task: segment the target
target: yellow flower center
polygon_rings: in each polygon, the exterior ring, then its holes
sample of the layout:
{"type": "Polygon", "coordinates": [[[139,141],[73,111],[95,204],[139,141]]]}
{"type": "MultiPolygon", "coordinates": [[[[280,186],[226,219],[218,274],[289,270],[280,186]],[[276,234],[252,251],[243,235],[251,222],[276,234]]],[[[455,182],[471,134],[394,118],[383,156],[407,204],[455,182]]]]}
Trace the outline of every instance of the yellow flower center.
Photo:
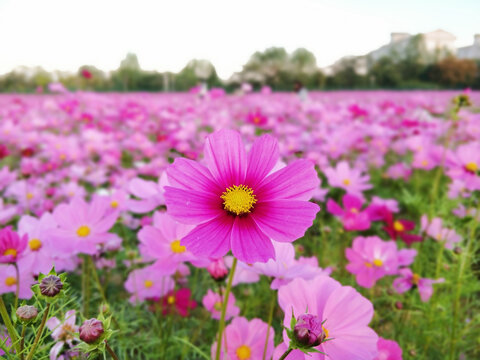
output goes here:
{"type": "Polygon", "coordinates": [[[428,165],[428,161],[427,160],[423,160],[421,163],[421,164],[423,167],[427,167],[428,165]]]}
{"type": "Polygon", "coordinates": [[[356,213],[354,214],[358,213],[358,209],[356,208],[351,208],[350,211],[352,213],[356,213]]]}
{"type": "Polygon", "coordinates": [[[253,193],[253,190],[249,187],[245,185],[234,185],[231,187],[227,188],[225,192],[220,196],[223,201],[224,209],[228,211],[237,215],[242,215],[248,213],[250,213],[254,205],[257,201],[256,197],[253,193]]]}
{"type": "Polygon", "coordinates": [[[222,307],[222,303],[221,301],[217,301],[214,305],[214,309],[218,311],[221,311],[222,307]]]}
{"type": "Polygon", "coordinates": [[[6,250],[3,255],[6,256],[13,256],[15,258],[17,255],[17,250],[12,248],[10,248],[6,250]]]}
{"type": "Polygon", "coordinates": [[[345,186],[349,186],[351,183],[352,182],[348,179],[345,179],[344,178],[343,183],[345,186]]]}
{"type": "Polygon", "coordinates": [[[323,326],[322,325],[322,329],[325,334],[325,339],[328,339],[329,337],[329,330],[323,326]]]}
{"type": "Polygon", "coordinates": [[[31,193],[27,193],[26,196],[27,200],[29,200],[33,199],[34,195],[31,193]]]}
{"type": "Polygon", "coordinates": [[[40,249],[42,247],[42,243],[39,239],[35,238],[29,241],[29,246],[32,251],[36,251],[40,249]]]}
{"type": "Polygon", "coordinates": [[[383,265],[383,261],[379,259],[374,259],[373,264],[374,265],[377,267],[381,267],[383,265]]]}
{"type": "Polygon", "coordinates": [[[414,285],[418,285],[420,278],[420,276],[419,275],[414,273],[412,276],[412,282],[414,285]]]}
{"type": "Polygon", "coordinates": [[[253,120],[254,123],[257,124],[261,122],[259,121],[261,121],[259,117],[255,117],[253,120]]]}
{"type": "Polygon", "coordinates": [[[180,240],[176,240],[171,243],[171,248],[172,252],[177,253],[182,253],[186,251],[186,247],[181,245],[180,244],[180,240]]]}
{"type": "Polygon", "coordinates": [[[10,277],[12,276],[5,278],[5,285],[7,286],[11,286],[16,285],[17,282],[15,277],[10,277]]]}
{"type": "Polygon", "coordinates": [[[167,302],[169,305],[173,305],[176,301],[175,296],[171,295],[167,297],[167,302]]]}
{"type": "Polygon", "coordinates": [[[246,345],[241,345],[243,346],[238,347],[236,351],[236,356],[237,354],[238,359],[242,360],[246,360],[250,359],[251,355],[251,351],[250,347],[246,345]]]}
{"type": "Polygon", "coordinates": [[[395,221],[393,225],[395,231],[400,232],[404,231],[405,229],[403,224],[399,221],[395,221]]]}
{"type": "Polygon", "coordinates": [[[364,265],[369,268],[373,267],[371,266],[373,265],[369,262],[365,262],[364,265]]]}
{"type": "Polygon", "coordinates": [[[151,280],[145,280],[144,283],[145,288],[151,288],[153,285],[153,281],[151,280]]]}
{"type": "Polygon", "coordinates": [[[77,235],[80,237],[87,237],[90,233],[91,232],[89,227],[84,225],[83,225],[79,227],[77,231],[77,235]]]}
{"type": "Polygon", "coordinates": [[[117,208],[119,205],[118,201],[114,200],[110,203],[110,204],[112,208],[117,208]]]}
{"type": "Polygon", "coordinates": [[[470,162],[465,165],[465,169],[470,172],[475,173],[478,169],[478,165],[474,162],[470,162]]]}

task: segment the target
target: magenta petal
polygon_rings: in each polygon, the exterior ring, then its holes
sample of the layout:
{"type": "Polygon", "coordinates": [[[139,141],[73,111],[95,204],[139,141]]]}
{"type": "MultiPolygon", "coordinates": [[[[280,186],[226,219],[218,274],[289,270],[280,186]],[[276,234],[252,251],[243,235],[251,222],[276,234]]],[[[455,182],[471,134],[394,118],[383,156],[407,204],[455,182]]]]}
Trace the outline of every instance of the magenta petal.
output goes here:
{"type": "Polygon", "coordinates": [[[193,225],[205,222],[219,216],[219,214],[223,212],[221,198],[213,196],[209,193],[205,193],[191,190],[184,190],[167,186],[165,189],[165,197],[168,213],[170,215],[179,221],[188,224],[193,224],[193,225]]]}
{"type": "Polygon", "coordinates": [[[275,259],[275,253],[273,245],[271,241],[259,228],[251,216],[247,216],[243,217],[237,216],[234,223],[232,230],[231,246],[233,255],[239,260],[246,263],[262,262],[266,262],[270,259],[275,259]]]}
{"type": "Polygon", "coordinates": [[[188,159],[178,158],[167,170],[167,174],[170,186],[186,189],[205,192],[209,192],[215,194],[221,194],[224,190],[211,180],[212,176],[207,168],[196,162],[188,159]]]}
{"type": "Polygon", "coordinates": [[[344,212],[342,208],[338,205],[338,203],[331,199],[328,199],[327,204],[327,211],[336,216],[342,216],[344,212]]]}
{"type": "Polygon", "coordinates": [[[319,186],[320,182],[316,171],[312,162],[308,160],[297,160],[270,175],[260,183],[258,189],[254,189],[255,194],[263,201],[278,199],[309,200],[314,192],[319,186]]]}
{"type": "Polygon", "coordinates": [[[264,135],[253,143],[252,147],[248,155],[248,164],[245,184],[253,188],[255,188],[258,183],[263,180],[266,176],[273,168],[277,162],[279,157],[279,147],[276,139],[269,135],[264,135]]]}
{"type": "Polygon", "coordinates": [[[247,159],[245,149],[239,133],[232,130],[223,129],[212,134],[207,137],[204,150],[204,155],[207,166],[217,183],[221,185],[224,189],[233,185],[240,185],[244,183],[247,165],[247,159]]]}
{"type": "Polygon", "coordinates": [[[213,219],[196,227],[186,236],[181,241],[181,245],[186,246],[187,250],[198,256],[207,256],[213,258],[219,258],[225,255],[230,249],[230,242],[234,217],[227,215],[225,212],[221,212],[220,215],[213,219]]]}
{"type": "Polygon", "coordinates": [[[275,241],[284,242],[291,242],[303,236],[308,228],[312,225],[317,213],[320,209],[318,205],[310,202],[294,200],[277,200],[258,203],[255,207],[254,211],[251,215],[255,222],[263,232],[275,241]]]}
{"type": "Polygon", "coordinates": [[[348,210],[354,208],[358,210],[360,210],[362,206],[363,203],[361,199],[353,195],[349,194],[345,194],[342,199],[343,204],[345,209],[348,210]]]}

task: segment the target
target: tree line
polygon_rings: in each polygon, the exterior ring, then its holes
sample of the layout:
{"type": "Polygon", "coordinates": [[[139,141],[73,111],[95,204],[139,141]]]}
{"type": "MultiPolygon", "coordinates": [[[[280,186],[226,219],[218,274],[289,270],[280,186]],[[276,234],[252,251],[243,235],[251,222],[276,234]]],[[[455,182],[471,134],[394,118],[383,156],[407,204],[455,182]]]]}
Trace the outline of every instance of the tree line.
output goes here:
{"type": "Polygon", "coordinates": [[[118,92],[131,91],[187,91],[200,83],[204,83],[210,88],[214,87],[223,88],[229,92],[234,90],[246,81],[256,89],[266,85],[277,91],[291,91],[301,86],[311,90],[346,89],[418,89],[469,88],[480,89],[480,61],[459,59],[450,54],[426,62],[419,52],[412,51],[403,56],[393,53],[383,57],[374,62],[369,61],[367,71],[358,72],[358,57],[346,58],[338,62],[333,73],[327,75],[318,68],[314,54],[302,47],[289,54],[284,48],[274,47],[254,53],[243,67],[242,71],[233,75],[229,80],[224,81],[218,77],[214,65],[205,60],[191,60],[179,73],[150,71],[141,69],[137,56],[130,53],[122,60],[117,70],[107,73],[91,65],[81,66],[76,73],[60,72],[48,72],[39,67],[35,68],[19,68],[0,77],[0,92],[32,92],[46,91],[48,83],[60,82],[69,90],[84,90],[105,92],[112,91],[118,92]]]}

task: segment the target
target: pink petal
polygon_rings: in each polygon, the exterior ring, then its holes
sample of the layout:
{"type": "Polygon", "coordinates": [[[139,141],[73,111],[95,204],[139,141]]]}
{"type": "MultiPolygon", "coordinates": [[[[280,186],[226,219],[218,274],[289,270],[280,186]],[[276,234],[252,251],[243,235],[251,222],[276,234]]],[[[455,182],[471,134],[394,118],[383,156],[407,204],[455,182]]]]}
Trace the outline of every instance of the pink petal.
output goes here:
{"type": "Polygon", "coordinates": [[[259,228],[251,216],[247,216],[243,217],[237,216],[234,223],[232,230],[231,246],[233,255],[239,260],[247,263],[264,262],[271,258],[275,259],[275,253],[273,245],[271,241],[259,228]]]}
{"type": "Polygon", "coordinates": [[[217,195],[221,194],[224,190],[215,183],[211,174],[207,168],[197,162],[188,159],[178,158],[167,170],[169,184],[174,187],[179,187],[183,189],[187,189],[196,191],[207,192],[217,195]]]}
{"type": "Polygon", "coordinates": [[[320,209],[318,205],[310,202],[293,200],[278,200],[274,201],[269,201],[256,204],[254,211],[251,215],[257,224],[263,232],[275,241],[284,242],[291,242],[303,236],[308,228],[312,225],[317,213],[320,209]]]}
{"type": "Polygon", "coordinates": [[[344,212],[342,208],[338,205],[338,203],[331,199],[328,199],[327,204],[327,211],[334,215],[338,216],[342,216],[344,212]]]}
{"type": "Polygon", "coordinates": [[[342,199],[342,200],[345,210],[354,208],[358,210],[360,210],[362,206],[363,203],[361,199],[353,195],[349,194],[345,194],[342,199]]]}
{"type": "Polygon", "coordinates": [[[187,224],[196,224],[208,221],[218,216],[219,214],[224,212],[222,208],[222,201],[220,197],[215,197],[210,193],[206,193],[190,190],[185,190],[168,186],[165,189],[165,197],[168,213],[170,215],[176,219],[187,224]]]}
{"type": "MultiPolygon", "coordinates": [[[[247,159],[245,149],[239,133],[232,130],[223,129],[212,134],[207,137],[204,150],[204,155],[207,166],[216,182],[224,189],[233,185],[240,185],[244,183],[247,165],[247,159]]],[[[169,178],[170,181],[170,173],[169,178]]]]}
{"type": "Polygon", "coordinates": [[[273,168],[277,162],[279,157],[279,150],[277,140],[269,135],[264,135],[255,141],[248,155],[248,165],[245,183],[250,187],[255,188],[273,168]]]}
{"type": "Polygon", "coordinates": [[[320,184],[317,173],[312,162],[308,160],[297,160],[285,167],[267,177],[260,183],[258,188],[253,190],[261,201],[276,199],[309,200],[314,192],[320,184]]]}
{"type": "Polygon", "coordinates": [[[186,246],[187,250],[192,252],[193,254],[201,256],[208,256],[212,258],[218,258],[224,256],[230,249],[230,242],[232,229],[235,218],[226,214],[225,212],[221,212],[220,215],[213,219],[196,227],[186,236],[181,241],[181,245],[186,246]]]}

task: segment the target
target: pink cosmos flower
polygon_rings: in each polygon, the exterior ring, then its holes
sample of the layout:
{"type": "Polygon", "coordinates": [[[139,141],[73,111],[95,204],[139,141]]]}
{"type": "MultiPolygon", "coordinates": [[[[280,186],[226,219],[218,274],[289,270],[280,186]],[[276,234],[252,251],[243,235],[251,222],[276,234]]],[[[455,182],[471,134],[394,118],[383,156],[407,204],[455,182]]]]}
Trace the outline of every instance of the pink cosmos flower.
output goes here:
{"type": "Polygon", "coordinates": [[[265,126],[268,122],[268,117],[263,114],[262,114],[260,110],[258,110],[254,112],[249,112],[247,116],[247,122],[257,126],[265,126]]]}
{"type": "Polygon", "coordinates": [[[455,244],[461,242],[462,237],[456,233],[454,229],[443,228],[441,218],[433,218],[430,224],[426,215],[423,215],[421,219],[422,230],[426,232],[430,237],[439,242],[444,243],[445,248],[452,250],[455,244]]]}
{"type": "Polygon", "coordinates": [[[44,213],[40,219],[27,215],[21,217],[18,224],[18,229],[19,233],[28,236],[28,245],[23,258],[19,261],[20,267],[31,269],[34,275],[38,275],[40,272],[45,274],[48,273],[54,264],[54,255],[58,255],[53,245],[49,234],[51,230],[56,228],[56,224],[51,213],[44,213]]]}
{"type": "MultiPolygon", "coordinates": [[[[222,343],[220,360],[262,360],[265,347],[266,334],[269,330],[269,336],[267,346],[265,359],[271,359],[274,348],[274,342],[273,340],[275,336],[273,328],[268,329],[268,325],[261,320],[256,318],[249,321],[243,317],[236,317],[232,321],[225,329],[222,343]]],[[[216,358],[217,342],[212,345],[211,351],[212,359],[216,358]]]]}
{"type": "Polygon", "coordinates": [[[223,281],[227,276],[229,272],[228,268],[226,266],[224,258],[217,258],[219,259],[212,260],[208,265],[206,268],[209,273],[214,280],[219,281],[223,281]]]}
{"type": "Polygon", "coordinates": [[[189,315],[190,309],[194,309],[197,305],[196,301],[192,300],[191,294],[191,290],[187,288],[183,288],[178,290],[173,290],[164,295],[160,300],[162,304],[162,314],[164,315],[172,313],[178,313],[180,316],[185,317],[189,315]]]}
{"type": "Polygon", "coordinates": [[[78,326],[75,325],[76,319],[75,310],[70,310],[65,313],[65,317],[62,323],[56,316],[49,319],[46,324],[47,326],[52,332],[51,337],[56,341],[55,345],[51,348],[50,353],[50,360],[58,359],[59,354],[64,346],[67,345],[70,347],[73,347],[73,342],[75,339],[75,335],[78,331],[78,326]]]}
{"type": "MultiPolygon", "coordinates": [[[[203,296],[202,302],[203,306],[212,314],[212,318],[218,320],[220,319],[223,300],[221,295],[209,289],[204,297],[203,296]]],[[[235,298],[233,294],[234,293],[230,293],[226,310],[226,315],[225,319],[228,320],[233,317],[239,316],[240,310],[235,304],[235,298]]]]}
{"type": "Polygon", "coordinates": [[[360,231],[369,229],[371,225],[369,215],[366,211],[361,211],[363,203],[362,199],[353,195],[347,194],[343,195],[342,201],[344,206],[344,210],[333,200],[329,199],[327,203],[327,210],[334,215],[340,217],[345,230],[349,231],[353,231],[357,230],[360,231]]]}
{"type": "Polygon", "coordinates": [[[399,220],[395,220],[392,213],[387,209],[385,208],[383,212],[383,220],[386,224],[383,229],[390,236],[392,240],[397,240],[398,237],[403,241],[409,246],[414,242],[420,242],[424,239],[421,236],[408,233],[415,229],[415,223],[412,221],[400,219],[399,220]]]}
{"type": "Polygon", "coordinates": [[[2,224],[6,223],[12,219],[19,211],[19,210],[16,205],[13,205],[9,204],[6,207],[2,198],[0,198],[0,224],[2,224]]]}
{"type": "Polygon", "coordinates": [[[53,213],[54,219],[59,228],[51,231],[51,235],[59,251],[69,254],[76,253],[95,254],[97,251],[97,245],[107,242],[112,236],[108,232],[114,224],[118,216],[118,212],[109,212],[109,204],[107,200],[100,197],[94,198],[91,203],[86,203],[83,199],[76,197],[68,204],[61,204],[56,207],[53,213]]]}
{"type": "Polygon", "coordinates": [[[151,266],[140,269],[133,270],[129,275],[124,285],[126,290],[131,293],[130,302],[133,303],[150,299],[158,299],[163,296],[174,288],[174,281],[170,276],[166,276],[160,271],[152,266],[151,266]]]}
{"type": "Polygon", "coordinates": [[[410,167],[403,163],[398,163],[389,167],[386,173],[386,174],[389,178],[396,179],[402,179],[405,181],[407,181],[411,175],[412,171],[410,167]]]}
{"type": "Polygon", "coordinates": [[[19,286],[19,299],[30,299],[32,296],[31,286],[33,285],[34,281],[33,277],[28,269],[20,269],[18,278],[14,265],[0,265],[0,294],[9,293],[15,293],[17,288],[17,282],[19,286]]]}
{"type": "Polygon", "coordinates": [[[131,212],[138,213],[146,213],[151,211],[161,205],[165,204],[164,193],[164,187],[168,185],[168,179],[165,171],[160,178],[158,183],[141,179],[142,178],[134,178],[129,182],[128,187],[129,192],[140,200],[129,199],[127,206],[131,212]]]}
{"type": "MultiPolygon", "coordinates": [[[[297,318],[308,309],[308,313],[318,316],[324,322],[323,326],[326,337],[332,339],[316,347],[320,351],[325,352],[327,356],[317,353],[311,353],[303,359],[321,360],[328,359],[336,360],[341,359],[372,360],[377,354],[377,346],[378,336],[368,325],[373,316],[373,307],[371,303],[350,286],[343,286],[335,280],[327,276],[319,276],[314,279],[308,281],[301,279],[296,279],[279,289],[278,298],[280,306],[285,313],[284,326],[289,327],[292,314],[297,318]]],[[[284,333],[284,342],[289,342],[285,331],[284,333]]]]}
{"type": "Polygon", "coordinates": [[[450,177],[454,179],[460,179],[464,180],[467,186],[468,190],[472,191],[475,190],[480,190],[480,176],[477,174],[480,169],[480,147],[477,141],[472,143],[461,145],[452,153],[447,156],[447,164],[448,170],[447,172],[450,177]]]}
{"type": "MultiPolygon", "coordinates": [[[[174,274],[178,264],[187,261],[201,264],[201,259],[197,259],[186,247],[181,245],[181,241],[191,230],[193,226],[179,223],[166,213],[156,212],[153,217],[153,226],[146,226],[141,229],[138,234],[138,238],[140,241],[140,252],[145,259],[153,259],[157,260],[155,266],[166,274],[174,274]]],[[[205,266],[209,261],[204,261],[205,266]]]]}
{"type": "Polygon", "coordinates": [[[286,167],[269,175],[279,157],[278,142],[269,135],[265,135],[256,140],[247,156],[239,133],[229,130],[221,130],[207,137],[205,148],[205,166],[187,159],[177,159],[167,170],[168,178],[171,185],[166,187],[165,197],[169,214],[179,221],[197,226],[183,239],[182,244],[195,254],[215,258],[222,257],[231,249],[235,257],[244,262],[251,263],[259,261],[264,262],[276,255],[271,240],[282,242],[291,242],[304,235],[307,228],[311,226],[319,207],[308,201],[319,183],[318,177],[312,163],[305,160],[297,160],[286,167]]]}
{"type": "Polygon", "coordinates": [[[373,360],[402,360],[402,350],[398,343],[392,340],[382,339],[384,338],[379,337],[377,345],[378,347],[378,356],[373,360]]]}
{"type": "Polygon", "coordinates": [[[397,250],[397,244],[393,241],[384,241],[377,236],[365,237],[355,237],[351,248],[346,248],[346,256],[349,262],[346,267],[349,272],[356,275],[356,280],[359,285],[363,287],[369,288],[375,285],[376,281],[387,275],[393,275],[397,273],[399,266],[407,266],[412,263],[417,252],[415,249],[397,250]]]}
{"type": "Polygon", "coordinates": [[[433,284],[438,283],[443,283],[445,279],[441,278],[436,280],[425,278],[421,278],[419,274],[413,273],[411,269],[407,268],[404,268],[399,270],[400,277],[394,280],[393,285],[394,289],[399,293],[403,293],[409,290],[413,287],[417,287],[420,294],[420,297],[423,302],[428,302],[433,293],[433,284]]]}
{"type": "MultiPolygon", "coordinates": [[[[253,265],[249,265],[239,261],[233,278],[232,285],[235,286],[242,283],[255,283],[259,281],[260,277],[257,272],[253,270],[253,265]]],[[[225,259],[226,266],[231,269],[233,262],[233,257],[228,255],[225,259]]]]}
{"type": "Polygon", "coordinates": [[[21,237],[15,232],[11,230],[13,229],[9,226],[0,230],[0,263],[13,263],[18,261],[22,257],[27,245],[28,239],[27,234],[21,237]]]}
{"type": "Polygon", "coordinates": [[[373,196],[370,204],[366,210],[368,213],[371,221],[375,221],[382,220],[384,216],[385,211],[389,211],[393,213],[399,212],[398,202],[394,199],[385,199],[375,196],[373,196]]]}
{"type": "Polygon", "coordinates": [[[368,183],[370,178],[368,175],[362,175],[362,171],[358,169],[350,167],[347,161],[342,161],[337,164],[336,168],[330,167],[326,168],[324,172],[327,177],[330,186],[344,189],[347,193],[358,196],[363,198],[363,191],[370,189],[372,185],[368,183]]]}
{"type": "Polygon", "coordinates": [[[322,274],[329,275],[329,270],[325,271],[317,266],[312,266],[306,262],[302,262],[295,259],[295,250],[293,245],[289,243],[283,243],[273,242],[275,250],[275,259],[270,259],[265,263],[258,262],[253,264],[252,269],[260,274],[275,278],[274,279],[271,284],[271,288],[275,290],[288,283],[296,278],[311,279],[322,274]]]}
{"type": "Polygon", "coordinates": [[[2,191],[6,186],[15,181],[17,175],[14,171],[10,171],[8,167],[4,166],[0,171],[0,191],[2,191]]]}

